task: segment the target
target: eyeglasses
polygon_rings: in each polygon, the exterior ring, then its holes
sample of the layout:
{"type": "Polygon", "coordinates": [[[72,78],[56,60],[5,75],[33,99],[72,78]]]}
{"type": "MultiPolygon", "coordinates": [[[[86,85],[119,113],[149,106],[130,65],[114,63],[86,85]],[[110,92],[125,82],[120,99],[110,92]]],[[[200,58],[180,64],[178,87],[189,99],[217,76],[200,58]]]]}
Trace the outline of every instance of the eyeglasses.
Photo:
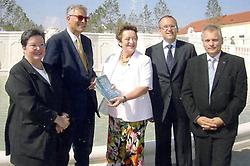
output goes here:
{"type": "Polygon", "coordinates": [[[84,18],[84,22],[88,22],[88,21],[90,18],[86,16],[78,15],[68,15],[71,16],[77,17],[78,21],[82,21],[84,18]]]}
{"type": "Polygon", "coordinates": [[[164,30],[171,29],[172,30],[177,29],[177,26],[175,25],[167,25],[160,27],[160,28],[164,30]]]}

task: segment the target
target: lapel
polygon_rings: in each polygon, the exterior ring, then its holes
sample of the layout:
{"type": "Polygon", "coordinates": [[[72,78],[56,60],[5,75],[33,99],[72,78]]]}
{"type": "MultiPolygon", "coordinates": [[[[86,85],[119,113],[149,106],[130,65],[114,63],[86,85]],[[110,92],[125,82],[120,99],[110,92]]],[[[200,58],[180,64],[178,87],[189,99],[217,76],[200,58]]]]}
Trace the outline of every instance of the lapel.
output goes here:
{"type": "Polygon", "coordinates": [[[182,50],[181,44],[179,40],[176,40],[176,46],[174,56],[174,65],[172,71],[172,79],[176,79],[174,78],[178,75],[178,71],[177,64],[179,64],[183,60],[183,56],[180,55],[183,55],[182,50]]]}
{"type": "Polygon", "coordinates": [[[220,56],[219,61],[215,75],[214,81],[213,84],[212,90],[211,94],[217,85],[222,74],[224,70],[228,60],[228,56],[223,52],[222,51],[220,56]]]}
{"type": "Polygon", "coordinates": [[[54,90],[55,89],[55,85],[57,82],[58,81],[55,76],[55,73],[53,73],[52,69],[49,65],[48,67],[48,64],[43,63],[45,69],[48,75],[50,81],[50,85],[52,88],[50,89],[54,90]]]}
{"type": "Polygon", "coordinates": [[[171,73],[172,75],[172,80],[173,80],[178,76],[180,71],[182,71],[184,66],[182,65],[184,65],[185,57],[186,53],[185,55],[185,47],[182,46],[185,44],[185,43],[179,40],[176,40],[176,44],[174,56],[174,65],[171,73]]]}
{"type": "MultiPolygon", "coordinates": [[[[198,72],[199,76],[197,77],[200,77],[200,81],[205,81],[201,84],[204,86],[202,86],[207,93],[206,92],[207,96],[206,98],[208,99],[209,98],[208,94],[209,96],[209,85],[208,70],[208,66],[207,55],[205,54],[203,54],[198,56],[202,57],[201,58],[201,62],[198,64],[196,65],[200,65],[199,67],[200,71],[198,72]]],[[[207,101],[208,103],[208,100],[207,101]]]]}
{"type": "Polygon", "coordinates": [[[22,60],[23,61],[21,61],[24,66],[31,77],[32,79],[36,80],[38,79],[43,82],[43,83],[48,85],[49,87],[50,85],[45,78],[40,75],[32,66],[24,57],[22,60]]]}
{"type": "Polygon", "coordinates": [[[163,48],[163,41],[157,45],[156,46],[155,50],[156,50],[155,56],[151,58],[154,58],[156,62],[156,64],[158,67],[160,69],[166,72],[163,73],[166,73],[167,78],[168,77],[170,77],[170,73],[168,69],[165,56],[163,48]]]}
{"type": "Polygon", "coordinates": [[[110,80],[111,80],[113,73],[119,60],[120,52],[116,52],[116,53],[109,56],[105,63],[108,63],[108,67],[106,64],[105,67],[106,65],[105,70],[105,71],[102,72],[105,73],[110,80]]]}

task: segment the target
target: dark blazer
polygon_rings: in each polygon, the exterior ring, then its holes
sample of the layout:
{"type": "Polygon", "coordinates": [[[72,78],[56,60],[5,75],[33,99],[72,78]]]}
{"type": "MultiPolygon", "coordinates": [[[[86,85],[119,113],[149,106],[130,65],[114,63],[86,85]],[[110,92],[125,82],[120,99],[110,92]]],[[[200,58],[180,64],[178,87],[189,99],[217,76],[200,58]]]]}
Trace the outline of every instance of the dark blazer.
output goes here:
{"type": "Polygon", "coordinates": [[[91,40],[87,37],[81,34],[81,39],[83,47],[85,53],[87,58],[88,68],[88,73],[85,69],[82,63],[79,55],[66,29],[63,31],[54,35],[48,39],[46,46],[46,54],[44,58],[44,61],[56,67],[61,74],[64,82],[65,87],[64,89],[68,91],[68,95],[67,102],[70,102],[71,108],[71,113],[72,118],[79,118],[86,117],[87,111],[93,111],[93,112],[97,111],[97,105],[96,92],[93,90],[88,90],[88,86],[89,86],[92,78],[96,76],[95,72],[93,70],[93,56],[91,40]]]}
{"type": "Polygon", "coordinates": [[[30,157],[41,160],[46,160],[48,156],[55,152],[55,148],[56,130],[53,122],[57,115],[61,113],[63,105],[62,100],[63,93],[62,88],[62,81],[60,75],[47,64],[43,64],[51,81],[51,85],[31,66],[25,58],[24,58],[11,68],[5,87],[10,98],[10,102],[8,114],[5,131],[5,135],[6,155],[23,156],[30,157]]]}
{"type": "Polygon", "coordinates": [[[203,54],[195,58],[191,59],[188,63],[186,70],[183,86],[182,93],[182,99],[188,115],[190,119],[191,127],[192,132],[197,136],[206,136],[210,135],[213,137],[223,138],[226,137],[233,137],[237,135],[238,121],[239,114],[241,113],[246,104],[247,90],[247,78],[245,66],[243,58],[232,55],[222,52],[220,56],[219,62],[217,68],[212,90],[211,95],[211,104],[209,105],[208,86],[208,68],[207,55],[203,54]],[[204,131],[198,124],[194,123],[195,119],[199,116],[205,116],[211,118],[216,117],[220,117],[226,125],[215,131],[204,131]]]}
{"type": "Polygon", "coordinates": [[[185,111],[183,106],[180,100],[181,89],[183,80],[184,73],[186,66],[187,60],[193,56],[197,55],[194,47],[192,44],[178,40],[177,39],[175,53],[174,55],[175,63],[173,68],[171,74],[169,73],[166,62],[163,49],[163,41],[157,44],[146,49],[146,54],[151,58],[153,70],[153,89],[150,93],[152,103],[154,118],[157,121],[164,121],[168,110],[171,98],[175,104],[178,112],[176,112],[177,116],[182,116],[185,111]]]}

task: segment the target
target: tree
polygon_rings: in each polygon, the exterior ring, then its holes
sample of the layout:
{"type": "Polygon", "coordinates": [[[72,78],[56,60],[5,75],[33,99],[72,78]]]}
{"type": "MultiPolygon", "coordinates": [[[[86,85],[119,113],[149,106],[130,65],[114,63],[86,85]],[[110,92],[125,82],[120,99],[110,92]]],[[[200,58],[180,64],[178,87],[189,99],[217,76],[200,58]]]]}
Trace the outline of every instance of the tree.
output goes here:
{"type": "Polygon", "coordinates": [[[139,19],[135,11],[136,10],[131,10],[130,14],[129,15],[127,20],[128,22],[129,23],[135,26],[138,26],[139,20],[139,19]]]}
{"type": "Polygon", "coordinates": [[[104,8],[101,6],[100,6],[92,13],[90,13],[90,19],[87,25],[86,31],[90,32],[99,33],[103,33],[106,29],[105,25],[103,24],[102,19],[104,16],[104,8]]]}
{"type": "MultiPolygon", "coordinates": [[[[126,16],[124,13],[117,21],[116,26],[119,27],[124,24],[127,23],[126,20],[126,16]]],[[[133,23],[133,25],[134,25],[134,24],[133,23]]],[[[116,29],[117,31],[117,28],[116,29]]]]}
{"type": "Polygon", "coordinates": [[[95,12],[90,14],[90,19],[88,24],[87,31],[94,32],[101,32],[99,33],[106,32],[115,32],[117,24],[119,24],[122,22],[122,18],[123,18],[120,13],[119,4],[117,0],[105,0],[103,4],[99,7],[98,8],[95,12]]]}
{"type": "Polygon", "coordinates": [[[119,6],[119,4],[117,0],[105,0],[104,4],[103,5],[104,10],[105,12],[103,20],[104,24],[110,32],[115,32],[118,19],[121,17],[119,6]]]}
{"type": "Polygon", "coordinates": [[[155,18],[155,22],[158,23],[159,19],[164,16],[166,15],[170,15],[171,12],[170,9],[168,9],[167,5],[165,1],[166,0],[159,0],[157,4],[155,5],[154,12],[155,18]]]}
{"type": "Polygon", "coordinates": [[[21,7],[16,4],[15,0],[0,0],[0,23],[4,31],[5,30],[9,31],[14,30],[26,30],[30,28],[35,28],[33,27],[41,28],[41,24],[40,26],[36,25],[33,21],[28,18],[26,14],[21,7]]]}
{"type": "Polygon", "coordinates": [[[153,28],[152,23],[153,22],[152,13],[148,7],[147,3],[146,5],[144,5],[142,12],[140,15],[140,21],[141,19],[140,26],[138,26],[138,29],[144,33],[146,32],[150,33],[151,32],[153,28]]]}
{"type": "Polygon", "coordinates": [[[221,9],[220,5],[219,5],[217,0],[208,0],[208,3],[206,7],[207,7],[206,9],[205,16],[208,18],[213,19],[217,18],[222,15],[221,13],[221,9]]]}

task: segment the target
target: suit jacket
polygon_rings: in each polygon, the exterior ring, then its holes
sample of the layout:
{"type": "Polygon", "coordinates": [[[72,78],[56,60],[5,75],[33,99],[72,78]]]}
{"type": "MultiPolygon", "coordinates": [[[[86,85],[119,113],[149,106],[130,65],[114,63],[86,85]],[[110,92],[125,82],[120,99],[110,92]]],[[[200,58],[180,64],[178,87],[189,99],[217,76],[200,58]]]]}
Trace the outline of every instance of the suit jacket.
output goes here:
{"type": "Polygon", "coordinates": [[[51,85],[32,67],[24,57],[20,62],[13,66],[11,70],[5,86],[7,92],[10,98],[10,102],[7,120],[5,130],[5,135],[6,155],[33,157],[37,159],[44,160],[55,151],[56,140],[56,133],[54,123],[56,116],[62,112],[63,105],[62,100],[63,93],[62,88],[62,81],[60,75],[47,64],[43,65],[50,79],[51,85]]]}
{"type": "Polygon", "coordinates": [[[60,72],[64,82],[65,87],[64,90],[67,90],[68,93],[66,102],[69,102],[71,112],[70,113],[73,119],[76,118],[83,118],[87,116],[88,111],[93,112],[97,111],[97,103],[96,94],[95,90],[88,90],[88,86],[90,85],[91,79],[97,76],[93,70],[93,56],[91,40],[87,37],[81,34],[80,36],[84,51],[87,59],[88,67],[88,73],[85,69],[76,48],[67,31],[68,30],[63,31],[54,35],[50,38],[48,40],[46,44],[46,54],[44,58],[44,61],[56,67],[60,72]]]}
{"type": "Polygon", "coordinates": [[[177,109],[176,115],[181,116],[186,113],[180,99],[181,90],[183,79],[184,73],[188,59],[192,57],[197,55],[194,46],[191,44],[183,41],[177,40],[176,43],[176,47],[174,56],[175,62],[171,74],[168,70],[164,54],[163,47],[163,41],[157,44],[146,49],[146,54],[151,58],[153,70],[153,89],[150,93],[152,104],[153,110],[154,120],[159,121],[163,121],[166,117],[167,112],[169,108],[170,101],[172,100],[175,105],[176,111],[177,109]]]}
{"type": "Polygon", "coordinates": [[[237,135],[238,119],[239,115],[242,111],[245,106],[246,102],[247,92],[247,78],[245,66],[243,58],[221,52],[215,76],[211,94],[211,102],[209,105],[209,100],[208,91],[209,87],[208,74],[208,68],[207,55],[203,54],[189,61],[186,69],[182,92],[182,97],[185,108],[188,115],[190,119],[192,132],[198,136],[209,136],[222,138],[227,137],[233,137],[237,135]],[[211,118],[216,117],[220,117],[224,122],[226,124],[215,131],[204,131],[198,124],[194,123],[198,115],[205,116],[211,118]]]}

